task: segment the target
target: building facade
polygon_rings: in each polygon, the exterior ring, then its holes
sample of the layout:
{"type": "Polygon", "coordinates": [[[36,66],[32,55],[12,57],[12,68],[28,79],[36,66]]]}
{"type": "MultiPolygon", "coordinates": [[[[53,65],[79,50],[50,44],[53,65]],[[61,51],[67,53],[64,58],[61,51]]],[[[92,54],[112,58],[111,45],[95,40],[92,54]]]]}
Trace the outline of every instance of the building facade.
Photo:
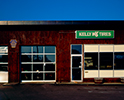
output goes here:
{"type": "MultiPolygon", "coordinates": [[[[123,28],[113,26],[109,27],[109,23],[103,25],[103,22],[99,24],[104,27],[102,29],[97,22],[94,24],[88,24],[84,23],[83,25],[76,24],[72,25],[72,23],[68,25],[52,25],[54,26],[48,25],[13,25],[1,25],[0,38],[0,82],[57,82],[94,82],[94,78],[102,78],[104,82],[119,82],[124,76],[124,36],[124,32],[123,28]],[[108,26],[110,30],[114,31],[114,37],[110,39],[111,38],[106,38],[92,39],[88,38],[84,39],[77,39],[75,31],[79,30],[88,31],[108,31],[108,26]]],[[[122,25],[122,23],[116,25],[122,25]]],[[[113,24],[113,22],[110,23],[113,24]]]]}

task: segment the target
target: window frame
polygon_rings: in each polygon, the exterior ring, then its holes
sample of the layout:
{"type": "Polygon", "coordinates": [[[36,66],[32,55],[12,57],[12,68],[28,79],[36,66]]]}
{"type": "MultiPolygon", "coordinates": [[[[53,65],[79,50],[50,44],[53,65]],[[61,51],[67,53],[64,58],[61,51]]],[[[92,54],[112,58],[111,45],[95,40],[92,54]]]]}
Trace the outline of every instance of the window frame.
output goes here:
{"type": "MultiPolygon", "coordinates": [[[[6,80],[3,81],[0,81],[0,84],[2,82],[8,83],[8,61],[7,62],[0,62],[0,65],[7,65],[7,71],[3,71],[1,69],[0,74],[3,74],[5,77],[4,78],[7,78],[6,80]],[[5,75],[7,75],[6,77],[5,75]],[[5,74],[5,75],[4,74],[5,74]]],[[[8,46],[0,46],[0,47],[7,47],[7,53],[0,53],[0,55],[7,55],[8,56],[8,46]]]]}
{"type": "MultiPolygon", "coordinates": [[[[21,71],[21,73],[31,73],[31,80],[22,80],[21,78],[21,82],[56,82],[56,46],[54,46],[55,48],[55,53],[45,53],[45,47],[46,47],[48,46],[43,46],[43,53],[33,53],[33,48],[35,45],[34,45],[29,47],[31,47],[31,53],[21,53],[20,51],[20,55],[26,55],[24,54],[29,55],[31,55],[31,62],[21,62],[20,60],[20,67],[22,63],[23,64],[31,64],[31,71],[21,71]],[[43,64],[43,71],[37,71],[41,73],[43,73],[43,80],[34,80],[33,78],[33,74],[36,73],[38,73],[35,71],[33,71],[33,65],[36,64],[43,64]],[[45,66],[44,65],[46,64],[55,64],[55,71],[45,71],[45,66]],[[55,79],[53,80],[45,80],[45,73],[55,73],[55,79]],[[53,62],[45,62],[45,55],[54,55],[55,57],[55,61],[53,62]],[[43,55],[43,62],[34,62],[33,59],[34,54],[35,55],[43,55]]],[[[40,45],[36,45],[37,46],[42,46],[40,45]]],[[[22,45],[20,48],[23,47],[22,45]]],[[[21,49],[20,50],[21,52],[21,49]]]]}
{"type": "MultiPolygon", "coordinates": [[[[84,44],[84,50],[85,50],[85,45],[98,45],[98,51],[94,51],[97,53],[98,53],[98,70],[95,70],[93,71],[98,71],[98,77],[93,77],[96,78],[100,77],[100,72],[103,71],[108,70],[106,71],[110,70],[108,71],[113,71],[113,73],[112,77],[109,78],[115,77],[114,76],[114,44],[84,44]],[[106,51],[102,52],[104,51],[100,51],[100,46],[104,46],[102,45],[106,46],[105,45],[109,46],[109,45],[113,46],[113,52],[112,52],[113,54],[113,67],[112,65],[113,69],[100,69],[100,53],[105,53],[103,52],[108,53],[112,51],[109,51],[108,52],[106,51]]],[[[88,70],[89,69],[85,70],[85,65],[84,67],[84,78],[86,78],[85,75],[85,71],[88,71],[86,70],[90,71],[92,71],[94,70],[88,70]]],[[[90,52],[86,52],[87,53],[92,53],[90,52]]],[[[84,51],[84,53],[85,55],[85,51],[84,51]]],[[[85,62],[85,59],[84,60],[85,62]]],[[[102,78],[103,78],[103,77],[102,76],[102,78]]]]}
{"type": "Polygon", "coordinates": [[[82,82],[83,81],[82,72],[82,64],[83,66],[82,61],[83,60],[82,55],[83,52],[82,47],[83,47],[82,44],[72,44],[70,45],[70,49],[71,53],[70,51],[71,59],[71,69],[70,70],[71,74],[70,72],[71,82],[76,82],[74,81],[78,82],[82,82]],[[80,68],[72,67],[72,57],[77,57],[75,56],[81,57],[81,80],[72,80],[72,69],[78,69],[80,68]],[[81,45],[81,54],[72,54],[72,45],[81,45]]]}

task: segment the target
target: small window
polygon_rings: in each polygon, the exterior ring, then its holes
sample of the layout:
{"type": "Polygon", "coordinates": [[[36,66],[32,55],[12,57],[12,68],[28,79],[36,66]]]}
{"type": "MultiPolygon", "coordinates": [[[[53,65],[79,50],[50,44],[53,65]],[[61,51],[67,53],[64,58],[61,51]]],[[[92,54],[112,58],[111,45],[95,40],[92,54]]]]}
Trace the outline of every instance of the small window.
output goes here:
{"type": "Polygon", "coordinates": [[[85,70],[98,70],[98,53],[85,53],[84,56],[84,60],[85,70]]]}
{"type": "Polygon", "coordinates": [[[33,64],[33,71],[43,71],[43,64],[33,64]]]}
{"type": "Polygon", "coordinates": [[[43,46],[33,46],[33,53],[43,53],[43,46]]]}
{"type": "Polygon", "coordinates": [[[107,69],[113,69],[113,53],[100,53],[100,69],[104,69],[102,70],[107,69]]]}
{"type": "Polygon", "coordinates": [[[21,62],[31,62],[31,55],[21,55],[21,62]]]}
{"type": "Polygon", "coordinates": [[[22,73],[21,76],[22,80],[31,80],[31,75],[33,74],[29,73],[22,73]]]}
{"type": "Polygon", "coordinates": [[[45,46],[45,53],[55,53],[55,46],[45,46]]]}
{"type": "Polygon", "coordinates": [[[55,73],[45,73],[45,80],[55,80],[55,73]]]}
{"type": "Polygon", "coordinates": [[[79,45],[72,45],[72,48],[71,53],[74,54],[82,54],[82,50],[81,47],[83,46],[79,45]]]}
{"type": "Polygon", "coordinates": [[[33,73],[33,80],[43,80],[43,73],[33,73]]]}
{"type": "Polygon", "coordinates": [[[21,46],[21,53],[31,53],[31,46],[21,46]]]}
{"type": "Polygon", "coordinates": [[[0,64],[0,71],[8,71],[8,64],[0,64]]]}
{"type": "Polygon", "coordinates": [[[119,69],[124,69],[124,52],[117,52],[115,53],[114,54],[114,69],[118,70],[119,69]]]}
{"type": "Polygon", "coordinates": [[[0,62],[8,62],[8,55],[0,55],[0,62]]]}
{"type": "Polygon", "coordinates": [[[33,55],[33,61],[36,62],[43,62],[43,55],[33,55]]]}
{"type": "Polygon", "coordinates": [[[45,55],[45,62],[55,62],[55,55],[45,55]]]}
{"type": "Polygon", "coordinates": [[[46,64],[45,67],[45,71],[55,71],[55,64],[46,64]]]}
{"type": "Polygon", "coordinates": [[[31,64],[21,64],[21,71],[31,71],[31,64]]]}

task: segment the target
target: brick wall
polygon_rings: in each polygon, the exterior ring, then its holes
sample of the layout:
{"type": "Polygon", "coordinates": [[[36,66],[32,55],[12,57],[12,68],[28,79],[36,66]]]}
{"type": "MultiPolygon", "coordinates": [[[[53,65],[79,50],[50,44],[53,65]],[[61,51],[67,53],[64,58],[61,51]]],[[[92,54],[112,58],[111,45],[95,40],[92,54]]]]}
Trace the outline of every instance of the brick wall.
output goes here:
{"type": "Polygon", "coordinates": [[[74,30],[62,30],[58,31],[0,31],[0,44],[1,46],[6,45],[8,46],[8,51],[9,49],[8,56],[8,65],[9,71],[8,69],[9,75],[9,82],[19,82],[20,80],[20,64],[19,49],[21,45],[55,45],[56,47],[56,68],[57,66],[56,80],[60,82],[60,81],[64,81],[68,82],[71,80],[70,77],[70,62],[71,64],[70,57],[70,45],[73,44],[124,44],[124,30],[115,30],[115,38],[113,39],[103,39],[91,40],[84,39],[86,40],[80,39],[75,40],[75,35],[74,30]],[[9,42],[11,39],[15,39],[18,41],[17,44],[16,48],[12,49],[9,42]]]}

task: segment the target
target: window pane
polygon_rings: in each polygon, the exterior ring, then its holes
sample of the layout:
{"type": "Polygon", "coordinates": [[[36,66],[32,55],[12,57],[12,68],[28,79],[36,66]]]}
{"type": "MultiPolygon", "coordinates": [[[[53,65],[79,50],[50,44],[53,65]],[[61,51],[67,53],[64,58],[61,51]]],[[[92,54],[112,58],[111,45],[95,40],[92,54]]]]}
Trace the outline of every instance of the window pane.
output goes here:
{"type": "Polygon", "coordinates": [[[0,54],[8,54],[8,47],[6,46],[0,46],[0,54]]]}
{"type": "Polygon", "coordinates": [[[8,71],[8,64],[0,64],[0,71],[8,71]]]}
{"type": "Polygon", "coordinates": [[[72,56],[72,67],[77,67],[81,66],[81,57],[79,56],[72,56]]]}
{"type": "Polygon", "coordinates": [[[33,64],[33,71],[43,71],[43,64],[33,64]]]}
{"type": "Polygon", "coordinates": [[[21,71],[31,71],[31,64],[21,64],[21,71]]]}
{"type": "Polygon", "coordinates": [[[33,61],[36,62],[43,62],[43,55],[33,55],[33,61]]]}
{"type": "Polygon", "coordinates": [[[55,46],[45,46],[45,53],[55,53],[55,46]]]}
{"type": "Polygon", "coordinates": [[[43,53],[43,46],[33,46],[33,53],[43,53]]]}
{"type": "Polygon", "coordinates": [[[31,53],[31,46],[21,46],[21,53],[31,53]]]}
{"type": "Polygon", "coordinates": [[[124,52],[117,52],[119,53],[114,53],[114,69],[124,69],[124,52]]]}
{"type": "Polygon", "coordinates": [[[45,73],[45,80],[55,80],[55,73],[45,73]]]}
{"type": "Polygon", "coordinates": [[[8,62],[8,55],[0,55],[0,63],[3,62],[8,62]]]}
{"type": "Polygon", "coordinates": [[[75,54],[81,54],[82,53],[81,48],[83,46],[79,45],[72,45],[72,51],[71,49],[72,52],[70,53],[75,54]]]}
{"type": "Polygon", "coordinates": [[[24,80],[31,80],[31,73],[22,73],[21,75],[21,79],[24,80]]]}
{"type": "Polygon", "coordinates": [[[72,80],[81,80],[81,68],[77,69],[72,69],[72,80]]]}
{"type": "Polygon", "coordinates": [[[55,71],[55,64],[46,64],[45,67],[45,71],[55,71]]]}
{"type": "Polygon", "coordinates": [[[113,53],[100,53],[100,69],[113,69],[113,53]]]}
{"type": "Polygon", "coordinates": [[[55,62],[55,55],[45,55],[45,62],[55,62]]]}
{"type": "Polygon", "coordinates": [[[31,62],[31,55],[21,55],[21,62],[31,62]]]}
{"type": "Polygon", "coordinates": [[[43,73],[33,73],[33,80],[43,80],[43,73]]]}
{"type": "Polygon", "coordinates": [[[98,70],[98,53],[85,53],[84,56],[84,62],[85,70],[98,70]]]}

